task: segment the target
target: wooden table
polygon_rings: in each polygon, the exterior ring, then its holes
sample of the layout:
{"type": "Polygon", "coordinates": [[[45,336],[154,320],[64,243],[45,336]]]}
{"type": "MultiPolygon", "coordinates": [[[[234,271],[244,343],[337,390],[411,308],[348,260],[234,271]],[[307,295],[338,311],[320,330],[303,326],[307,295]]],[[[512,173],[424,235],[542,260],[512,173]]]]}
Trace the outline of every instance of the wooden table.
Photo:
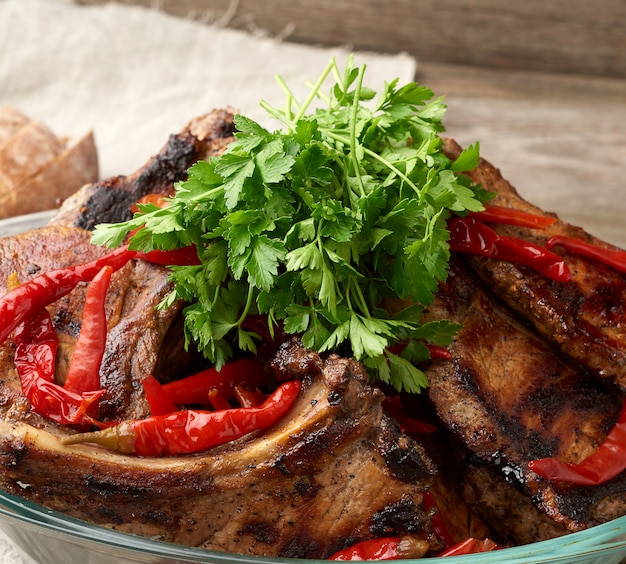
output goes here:
{"type": "MultiPolygon", "coordinates": [[[[446,97],[449,108],[446,121],[448,134],[464,144],[481,141],[482,155],[494,163],[526,198],[625,247],[626,231],[622,217],[626,217],[626,24],[626,3],[621,0],[574,0],[506,2],[499,0],[395,0],[387,3],[380,0],[204,0],[161,0],[156,6],[173,14],[313,44],[352,45],[356,48],[390,52],[407,51],[418,60],[417,79],[446,97]]],[[[124,0],[132,4],[155,5],[152,0],[124,0]]],[[[104,0],[76,0],[83,4],[99,3],[104,0]]]]}

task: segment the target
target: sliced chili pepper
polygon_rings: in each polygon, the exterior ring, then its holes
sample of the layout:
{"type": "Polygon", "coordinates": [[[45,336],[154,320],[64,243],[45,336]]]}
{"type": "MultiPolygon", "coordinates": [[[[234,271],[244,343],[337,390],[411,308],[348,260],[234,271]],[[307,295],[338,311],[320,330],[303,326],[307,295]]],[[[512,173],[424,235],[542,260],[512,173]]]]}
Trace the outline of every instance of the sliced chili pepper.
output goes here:
{"type": "Polygon", "coordinates": [[[545,458],[529,461],[529,467],[532,471],[549,480],[560,481],[576,485],[593,486],[607,482],[618,475],[626,469],[626,402],[621,410],[620,417],[603,442],[597,450],[578,464],[566,463],[554,458],[545,458]]]}
{"type": "Polygon", "coordinates": [[[166,196],[159,194],[154,193],[150,193],[142,197],[135,203],[131,205],[131,211],[133,214],[139,212],[139,206],[143,204],[152,204],[160,208],[166,207],[169,203],[166,196]]]}
{"type": "Polygon", "coordinates": [[[208,395],[212,389],[216,389],[218,393],[228,401],[235,401],[234,387],[244,382],[253,387],[260,387],[266,380],[261,363],[254,359],[246,359],[234,360],[224,365],[219,371],[213,367],[202,371],[190,376],[164,384],[163,388],[175,404],[182,405],[205,404],[208,395]]]}
{"type": "Polygon", "coordinates": [[[265,395],[257,389],[251,389],[241,384],[237,384],[234,389],[236,399],[241,406],[242,407],[254,407],[262,404],[265,399],[265,395]]]}
{"type": "Polygon", "coordinates": [[[56,352],[57,337],[48,311],[43,309],[23,321],[16,329],[14,341],[16,346],[14,360],[24,394],[31,404],[33,410],[40,415],[58,423],[66,425],[97,424],[90,414],[97,405],[99,399],[106,390],[95,390],[79,394],[66,389],[54,383],[54,356],[56,352]]]}
{"type": "Polygon", "coordinates": [[[571,237],[559,235],[551,236],[547,241],[546,246],[549,250],[556,246],[561,247],[568,251],[596,260],[621,272],[626,273],[626,251],[611,249],[605,249],[593,244],[571,237]]]}
{"type": "Polygon", "coordinates": [[[283,384],[259,407],[247,408],[237,408],[221,411],[182,410],[167,415],[153,416],[145,419],[125,421],[113,427],[91,433],[76,434],[63,439],[64,444],[91,442],[125,453],[132,453],[142,456],[155,456],[185,454],[203,451],[239,438],[251,432],[269,427],[281,418],[291,407],[301,388],[301,381],[290,381],[283,384]]]}
{"type": "Polygon", "coordinates": [[[110,266],[115,270],[119,269],[135,256],[135,251],[131,251],[126,247],[121,247],[96,260],[70,267],[55,270],[39,275],[8,292],[0,298],[0,342],[5,341],[12,331],[31,314],[40,310],[71,292],[80,282],[87,282],[92,280],[104,266],[110,266]]]}
{"type": "Polygon", "coordinates": [[[397,421],[402,431],[406,433],[431,433],[437,431],[437,428],[431,424],[411,416],[407,415],[401,400],[400,396],[386,396],[382,403],[383,409],[397,421]]]}
{"type": "Polygon", "coordinates": [[[221,395],[217,389],[214,388],[209,391],[208,396],[208,400],[212,408],[216,411],[221,411],[231,409],[232,407],[226,399],[221,395]]]}
{"type": "Polygon", "coordinates": [[[146,252],[136,252],[136,258],[141,259],[156,264],[167,266],[192,266],[202,264],[198,254],[196,245],[189,245],[187,246],[170,250],[154,250],[146,252]]]}
{"type": "Polygon", "coordinates": [[[384,538],[373,539],[360,542],[334,553],[328,560],[337,561],[363,561],[368,560],[373,561],[396,560],[400,558],[398,551],[399,537],[382,537],[384,538]]]}
{"type": "Polygon", "coordinates": [[[530,213],[522,210],[500,206],[486,205],[484,211],[476,212],[472,212],[468,215],[478,220],[488,223],[494,223],[519,226],[532,228],[543,229],[555,223],[557,219],[554,217],[530,213]]]}
{"type": "Polygon", "coordinates": [[[426,344],[426,346],[429,351],[430,355],[430,359],[435,360],[437,359],[448,360],[452,358],[450,351],[444,347],[438,345],[430,344],[426,344]]]}
{"type": "Polygon", "coordinates": [[[454,217],[447,222],[450,233],[450,247],[453,252],[462,252],[476,254],[527,266],[557,282],[568,282],[571,278],[571,274],[567,266],[562,258],[548,250],[532,243],[516,238],[498,235],[495,231],[483,223],[472,217],[454,217]]]}
{"type": "Polygon", "coordinates": [[[484,539],[484,540],[472,538],[471,537],[446,550],[438,555],[438,557],[443,557],[465,555],[486,552],[498,549],[498,545],[490,539],[484,539]]]}
{"type": "Polygon", "coordinates": [[[429,511],[434,510],[434,511],[431,517],[431,525],[434,533],[443,543],[445,549],[449,549],[456,544],[455,539],[453,538],[437,504],[436,500],[432,492],[428,491],[424,493],[422,504],[425,511],[429,511]]]}
{"type": "Polygon", "coordinates": [[[100,389],[100,378],[99,374],[101,362],[105,351],[107,332],[107,323],[105,307],[105,299],[113,270],[111,266],[105,266],[93,279],[87,290],[79,335],[69,366],[64,388],[78,393],[100,389]]]}
{"type": "Polygon", "coordinates": [[[142,379],[142,384],[149,407],[151,416],[159,415],[163,415],[178,411],[178,409],[171,400],[168,394],[164,391],[163,386],[154,376],[148,375],[142,379]]]}

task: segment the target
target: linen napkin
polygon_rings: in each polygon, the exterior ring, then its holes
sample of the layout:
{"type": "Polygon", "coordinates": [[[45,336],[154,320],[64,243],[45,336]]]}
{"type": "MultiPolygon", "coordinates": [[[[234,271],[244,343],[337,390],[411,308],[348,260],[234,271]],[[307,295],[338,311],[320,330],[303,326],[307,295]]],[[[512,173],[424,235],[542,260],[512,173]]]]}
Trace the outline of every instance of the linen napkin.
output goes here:
{"type": "MultiPolygon", "coordinates": [[[[277,124],[266,123],[265,113],[258,104],[263,99],[274,105],[282,105],[285,95],[273,79],[278,73],[301,100],[308,91],[307,82],[314,82],[333,55],[342,65],[349,53],[349,48],[323,48],[299,45],[167,15],[159,10],[111,3],[97,6],[81,7],[63,0],[0,0],[0,105],[13,105],[28,115],[73,138],[93,129],[99,154],[101,177],[131,173],[162,148],[170,134],[180,131],[190,119],[216,108],[230,105],[266,125],[277,129],[277,124]]],[[[355,62],[367,64],[365,83],[379,90],[384,81],[397,77],[403,82],[413,80],[417,62],[407,54],[385,55],[370,53],[355,53],[355,62]]],[[[35,564],[34,560],[17,548],[0,531],[0,562],[7,564],[35,564]]],[[[69,552],[66,564],[75,562],[69,552]]]]}

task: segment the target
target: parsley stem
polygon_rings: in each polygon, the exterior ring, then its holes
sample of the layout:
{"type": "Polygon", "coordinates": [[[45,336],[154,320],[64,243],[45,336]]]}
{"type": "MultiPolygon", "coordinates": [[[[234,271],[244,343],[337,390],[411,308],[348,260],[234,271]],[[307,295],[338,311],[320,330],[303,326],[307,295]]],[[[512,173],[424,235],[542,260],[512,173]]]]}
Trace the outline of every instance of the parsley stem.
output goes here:
{"type": "Polygon", "coordinates": [[[350,155],[354,170],[354,174],[357,179],[361,197],[365,197],[366,195],[360,171],[360,164],[357,152],[357,144],[356,127],[358,111],[360,107],[360,94],[366,66],[362,65],[359,69],[350,116],[350,155]]]}
{"type": "MultiPolygon", "coordinates": [[[[298,123],[303,118],[309,107],[318,94],[322,85],[330,73],[336,66],[336,62],[333,57],[315,84],[293,120],[294,123],[298,123]]],[[[292,131],[296,130],[292,122],[291,127],[292,131]]]]}
{"type": "Polygon", "coordinates": [[[253,301],[254,293],[254,286],[250,285],[248,287],[248,292],[245,306],[239,318],[236,323],[236,326],[240,326],[246,318],[250,310],[253,301]]]}
{"type": "MultiPolygon", "coordinates": [[[[365,154],[377,160],[402,179],[415,191],[417,195],[421,197],[421,192],[411,179],[386,159],[377,153],[362,145],[361,146],[365,154]]],[[[325,129],[323,129],[324,134],[336,141],[349,146],[350,142],[346,138],[340,135],[336,134],[332,131],[325,129]]]]}
{"type": "Polygon", "coordinates": [[[301,109],[293,93],[282,77],[278,74],[275,79],[283,91],[286,95],[285,108],[285,115],[291,119],[293,116],[292,110],[292,106],[295,106],[297,110],[301,109]]]}

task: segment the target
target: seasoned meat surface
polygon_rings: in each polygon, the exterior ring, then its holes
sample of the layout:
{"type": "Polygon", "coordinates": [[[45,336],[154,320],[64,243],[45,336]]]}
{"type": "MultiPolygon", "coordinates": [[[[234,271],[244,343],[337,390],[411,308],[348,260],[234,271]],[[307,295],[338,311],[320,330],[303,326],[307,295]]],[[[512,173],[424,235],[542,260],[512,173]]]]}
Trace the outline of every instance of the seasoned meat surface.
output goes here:
{"type": "Polygon", "coordinates": [[[4,489],[76,517],[121,530],[208,549],[269,556],[323,558],[356,541],[392,534],[409,534],[436,545],[430,530],[430,514],[422,508],[423,495],[436,469],[418,444],[399,432],[397,426],[382,413],[382,393],[368,384],[367,377],[359,363],[332,355],[325,360],[304,350],[296,341],[283,348],[272,365],[277,379],[301,378],[304,388],[290,412],[270,429],[194,456],[151,459],[119,455],[91,445],[63,446],[58,439],[69,430],[53,426],[46,428],[28,424],[30,415],[0,418],[0,433],[4,439],[0,448],[0,485],[4,489]],[[307,357],[305,364],[295,359],[307,357]],[[301,370],[291,369],[299,362],[301,370]]]}
{"type": "MultiPolygon", "coordinates": [[[[537,507],[568,530],[580,530],[626,513],[625,473],[605,488],[568,487],[541,479],[528,469],[528,461],[552,455],[568,462],[579,462],[597,449],[617,420],[624,397],[616,388],[594,377],[589,370],[572,361],[518,321],[512,313],[489,294],[461,260],[453,259],[448,281],[441,288],[435,302],[427,312],[427,319],[448,319],[463,325],[450,349],[452,359],[433,362],[427,371],[430,382],[428,394],[441,420],[476,458],[535,501],[537,507]]],[[[536,540],[533,535],[522,533],[517,542],[536,540]]],[[[497,530],[498,522],[488,523],[497,530]]]]}
{"type": "MultiPolygon", "coordinates": [[[[512,263],[475,256],[469,261],[472,267],[494,292],[511,308],[524,316],[541,336],[556,343],[562,351],[587,367],[601,377],[614,382],[626,390],[626,333],[624,322],[626,315],[626,275],[600,263],[563,251],[556,246],[553,251],[564,256],[573,276],[568,284],[551,281],[529,268],[512,263]]],[[[497,193],[492,204],[519,209],[540,215],[551,215],[522,199],[513,186],[502,177],[499,170],[482,159],[478,167],[467,174],[486,189],[497,193]]],[[[499,233],[519,237],[544,246],[548,238],[554,235],[565,235],[581,239],[607,249],[616,248],[586,233],[582,229],[558,220],[553,225],[543,230],[504,226],[493,226],[499,233]]],[[[448,139],[443,148],[451,159],[459,155],[460,147],[453,141],[448,139]]]]}
{"type": "MultiPolygon", "coordinates": [[[[147,415],[147,405],[143,397],[141,380],[149,374],[155,374],[160,353],[165,337],[180,311],[182,304],[178,303],[167,309],[155,308],[171,289],[167,269],[137,259],[113,274],[107,295],[106,305],[108,332],[105,354],[100,371],[101,384],[107,388],[107,393],[101,401],[99,418],[115,420],[147,415]]],[[[90,233],[85,230],[57,225],[40,228],[14,237],[0,238],[0,285],[6,289],[7,276],[15,274],[21,283],[53,269],[79,264],[101,257],[108,250],[90,243],[90,233]]],[[[82,283],[71,293],[50,305],[49,309],[59,340],[56,377],[58,383],[63,384],[71,356],[79,334],[87,285],[82,283]]],[[[3,367],[2,374],[12,371],[12,364],[3,367]]],[[[5,345],[9,351],[10,342],[5,345]]]]}

